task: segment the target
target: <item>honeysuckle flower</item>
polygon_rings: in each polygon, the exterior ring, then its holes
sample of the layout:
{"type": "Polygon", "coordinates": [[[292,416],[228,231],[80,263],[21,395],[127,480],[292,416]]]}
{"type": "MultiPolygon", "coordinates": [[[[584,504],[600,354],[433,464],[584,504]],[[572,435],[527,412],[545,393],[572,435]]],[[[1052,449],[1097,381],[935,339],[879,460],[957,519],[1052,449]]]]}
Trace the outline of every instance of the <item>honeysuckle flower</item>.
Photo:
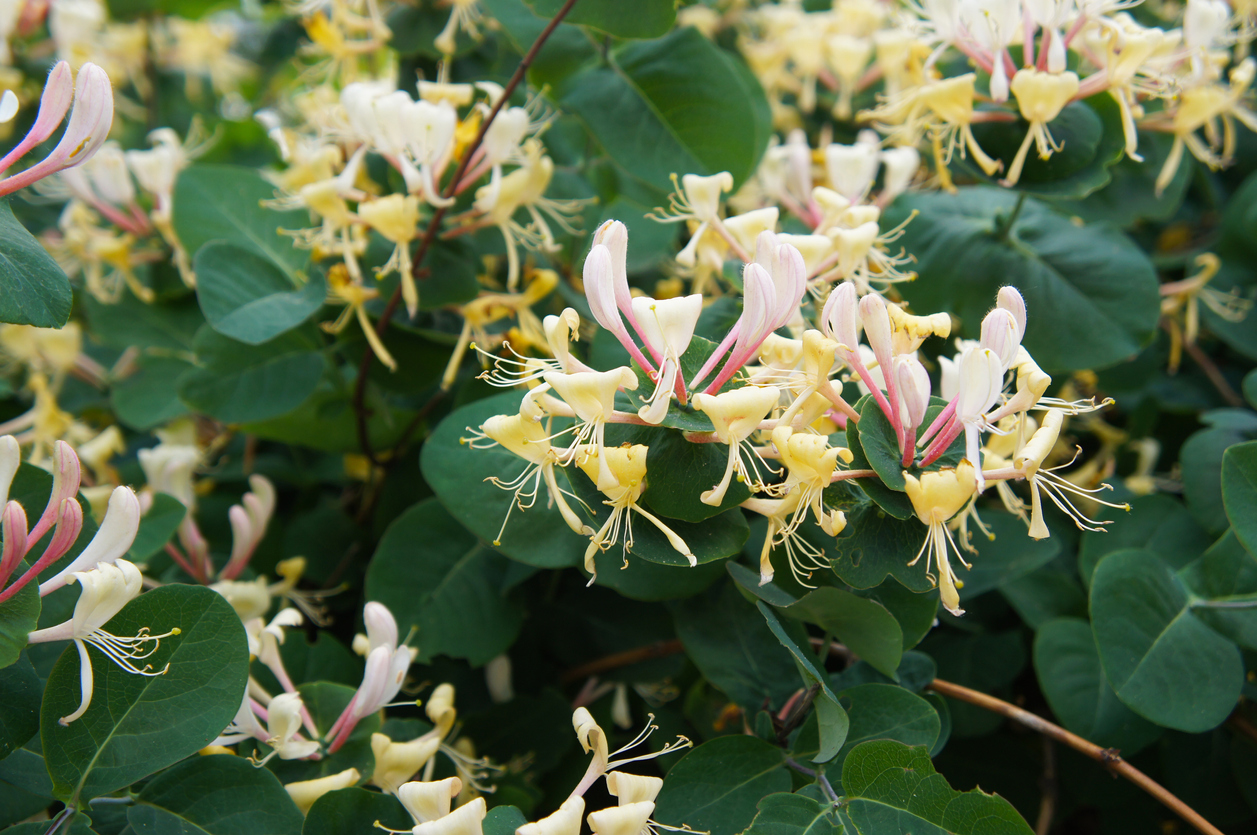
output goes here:
{"type": "Polygon", "coordinates": [[[647,828],[647,823],[656,806],[653,802],[643,801],[603,809],[589,814],[586,819],[594,835],[638,835],[647,828]]]}
{"type": "Polygon", "coordinates": [[[660,358],[659,371],[655,390],[639,410],[638,415],[648,423],[659,424],[666,415],[675,389],[683,403],[685,393],[684,382],[680,377],[680,358],[687,350],[702,310],[703,296],[696,294],[681,298],[657,300],[647,297],[632,298],[632,308],[644,342],[650,347],[652,354],[660,358]]]}
{"type": "Polygon", "coordinates": [[[722,192],[732,191],[734,180],[728,171],[709,176],[701,176],[693,174],[684,174],[678,187],[675,174],[672,180],[676,189],[669,197],[669,210],[658,209],[652,217],[661,222],[693,221],[697,224],[691,231],[691,237],[685,248],[677,255],[676,260],[686,266],[694,266],[696,261],[696,249],[707,230],[711,227],[718,232],[723,229],[719,215],[722,192]]]}
{"type": "Polygon", "coordinates": [[[275,508],[276,498],[275,489],[269,480],[261,475],[255,474],[248,477],[251,491],[244,494],[239,505],[233,505],[227,513],[233,534],[233,547],[228,561],[219,575],[224,579],[234,579],[247,565],[253,553],[265,534],[275,508]]]}
{"type": "Polygon", "coordinates": [[[108,75],[98,65],[87,63],[82,66],[73,82],[69,65],[64,60],[55,66],[46,84],[35,123],[23,140],[0,160],[0,175],[9,169],[30,150],[47,139],[61,122],[68,109],[70,114],[63,137],[45,159],[21,172],[0,180],[0,196],[8,194],[64,169],[83,163],[92,157],[107,138],[113,120],[113,94],[108,75]]]}
{"type": "Polygon", "coordinates": [[[1012,80],[1012,87],[1022,117],[1030,123],[1030,127],[1001,184],[1009,188],[1018,183],[1032,139],[1035,144],[1041,159],[1047,159],[1062,147],[1055,142],[1047,126],[1079,92],[1079,77],[1073,72],[1044,72],[1034,69],[1022,69],[1017,71],[1012,80]]]}
{"type": "MultiPolygon", "coordinates": [[[[628,367],[621,367],[605,372],[586,372],[571,374],[548,372],[544,375],[545,382],[571,408],[578,420],[572,429],[574,442],[561,460],[566,465],[589,444],[595,449],[604,447],[605,425],[614,413],[615,394],[619,389],[634,390],[638,387],[638,378],[628,367]]],[[[600,490],[613,488],[618,483],[607,468],[606,459],[599,459],[599,474],[594,478],[595,484],[600,490]]]]}
{"type": "Polygon", "coordinates": [[[955,150],[959,148],[962,158],[969,152],[987,175],[991,176],[1002,167],[1002,162],[993,159],[983,151],[973,134],[971,126],[974,120],[975,74],[968,74],[934,81],[924,86],[918,95],[923,106],[929,109],[942,124],[942,129],[933,135],[934,151],[939,171],[945,171],[955,150]]]}
{"type": "MultiPolygon", "coordinates": [[[[245,623],[250,654],[269,669],[286,692],[295,693],[297,689],[287,673],[280,651],[280,645],[284,644],[285,636],[284,628],[299,626],[304,622],[300,612],[292,608],[283,608],[268,624],[260,616],[245,623]]],[[[303,718],[312,726],[308,712],[303,714],[303,718]]]]}
{"type": "Polygon", "coordinates": [[[584,263],[583,276],[586,298],[594,319],[623,345],[637,365],[649,373],[654,373],[656,367],[644,357],[625,326],[621,313],[640,335],[640,330],[633,307],[627,280],[627,228],[620,221],[607,221],[595,232],[593,245],[584,263]]]}
{"type": "MultiPolygon", "coordinates": [[[[83,551],[64,569],[40,585],[40,595],[45,596],[71,581],[71,577],[88,570],[95,565],[113,563],[128,552],[138,532],[141,514],[138,498],[129,487],[118,487],[112,492],[107,511],[96,534],[83,551]]],[[[40,530],[38,525],[33,533],[40,530]]]]}
{"type": "Polygon", "coordinates": [[[497,226],[505,241],[508,264],[507,289],[515,291],[521,274],[518,245],[544,252],[554,252],[559,248],[546,216],[568,234],[577,234],[578,213],[588,200],[560,200],[544,196],[554,174],[554,162],[545,152],[540,140],[533,136],[522,145],[518,160],[520,166],[502,178],[498,188],[494,189],[487,185],[477,189],[474,209],[485,217],[482,221],[471,223],[465,227],[466,232],[489,224],[497,226]],[[513,219],[520,209],[527,212],[531,222],[526,226],[513,219]]]}
{"type": "Polygon", "coordinates": [[[540,484],[544,480],[550,502],[557,506],[563,519],[573,531],[581,535],[591,535],[594,531],[584,523],[567,502],[565,496],[577,497],[559,486],[555,472],[560,457],[550,444],[550,438],[539,422],[521,414],[494,416],[481,425],[479,433],[465,440],[474,450],[497,444],[523,459],[528,464],[519,475],[508,482],[494,476],[490,480],[494,485],[513,492],[513,498],[494,544],[499,545],[513,508],[518,507],[522,512],[532,507],[535,502],[540,484]]]}
{"type": "Polygon", "coordinates": [[[483,39],[478,27],[483,16],[478,0],[449,0],[450,15],[445,26],[434,40],[434,45],[443,55],[452,56],[456,51],[456,37],[460,29],[477,41],[483,39]]]}
{"type": "Polygon", "coordinates": [[[410,253],[410,244],[417,235],[420,214],[418,198],[412,195],[394,194],[360,203],[357,208],[357,214],[365,223],[395,245],[388,261],[375,271],[378,279],[394,271],[398,272],[408,314],[413,318],[418,311],[419,299],[410,253]]]}
{"type": "Polygon", "coordinates": [[[516,829],[516,835],[580,835],[582,820],[584,815],[585,805],[583,797],[576,795],[568,797],[555,812],[535,822],[528,823],[516,829]]]}
{"type": "Polygon", "coordinates": [[[713,506],[720,506],[732,478],[736,474],[738,481],[746,483],[754,493],[765,488],[756,462],[768,466],[747,441],[756,431],[780,398],[780,389],[773,387],[746,386],[717,395],[699,394],[694,395],[694,406],[711,419],[716,437],[729,447],[726,469],[720,482],[700,495],[701,502],[713,506]],[[743,458],[743,451],[750,451],[750,468],[743,458]]]}
{"type": "Polygon", "coordinates": [[[861,201],[872,186],[877,174],[880,162],[877,135],[869,131],[864,131],[853,145],[831,144],[824,149],[827,176],[831,188],[852,202],[861,201]]]}
{"type": "Polygon", "coordinates": [[[81,702],[79,708],[59,720],[60,725],[67,725],[82,716],[90,706],[93,694],[93,670],[87,647],[92,645],[126,672],[148,676],[162,675],[169,669],[169,663],[160,670],[153,670],[149,663],[140,668],[136,663],[150,657],[160,646],[160,640],[180,633],[177,628],[158,635],[151,634],[149,627],[142,627],[135,636],[118,636],[102,629],[124,606],[139,594],[142,586],[142,575],[136,566],[125,560],[119,559],[112,563],[101,563],[91,570],[77,571],[65,582],[78,582],[82,589],[72,617],[61,624],[31,632],[28,638],[29,644],[72,639],[80,656],[81,702]]]}
{"type": "Polygon", "coordinates": [[[407,782],[399,788],[396,793],[399,799],[417,825],[442,819],[450,814],[452,800],[458,796],[462,789],[462,781],[456,776],[437,781],[421,782],[407,782]]]}
{"type": "Polygon", "coordinates": [[[299,732],[302,726],[304,707],[300,694],[293,692],[286,692],[273,697],[267,707],[267,724],[268,736],[265,742],[274,749],[258,763],[264,763],[275,756],[286,760],[307,758],[319,753],[320,745],[318,741],[302,739],[299,732]]]}
{"type": "Polygon", "coordinates": [[[590,584],[596,579],[595,555],[622,541],[625,564],[627,568],[627,555],[633,548],[632,514],[636,513],[650,522],[663,533],[672,547],[689,561],[691,566],[697,565],[697,559],[683,539],[661,520],[637,503],[646,488],[646,463],[648,447],[640,444],[621,447],[585,447],[581,456],[577,458],[577,464],[595,483],[606,470],[615,480],[614,485],[600,490],[607,498],[603,503],[611,508],[611,514],[599,530],[595,532],[585,553],[584,568],[591,575],[590,584]]]}
{"type": "Polygon", "coordinates": [[[190,511],[194,509],[196,494],[192,476],[201,462],[202,452],[195,442],[194,426],[189,422],[181,422],[157,431],[160,442],[157,446],[137,451],[137,458],[144,473],[149,490],[170,495],[177,499],[190,511]]]}
{"type": "Polygon", "coordinates": [[[438,819],[417,824],[411,831],[415,835],[483,835],[483,821],[487,813],[487,804],[483,797],[477,797],[438,819]]]}
{"type": "Polygon", "coordinates": [[[391,613],[383,604],[372,601],[364,605],[364,622],[367,628],[366,636],[355,636],[354,648],[367,656],[362,682],[349,703],[325,736],[331,741],[328,748],[329,753],[334,753],[342,746],[357,723],[364,717],[379,710],[392,701],[400,690],[410,666],[418,651],[403,644],[398,646],[398,632],[396,622],[391,613]]]}
{"type": "Polygon", "coordinates": [[[1043,520],[1041,495],[1045,493],[1055,506],[1072,519],[1080,529],[1090,531],[1105,531],[1104,526],[1112,521],[1098,521],[1091,519],[1073,504],[1070,494],[1108,507],[1129,511],[1131,507],[1125,503],[1113,503],[1097,498],[1098,494],[1112,488],[1107,484],[1091,489],[1081,487],[1058,475],[1056,471],[1073,463],[1074,458],[1059,467],[1049,468],[1042,466],[1055,447],[1063,424],[1064,413],[1058,410],[1048,410],[1044,415],[1042,424],[1013,460],[1013,466],[1029,483],[1031,491],[1031,515],[1029,523],[1029,535],[1036,540],[1050,537],[1050,531],[1043,520]]]}
{"type": "Polygon", "coordinates": [[[325,794],[357,784],[362,777],[356,768],[349,768],[335,774],[319,778],[285,784],[284,788],[303,815],[307,815],[315,802],[325,794]]]}
{"type": "Polygon", "coordinates": [[[908,189],[920,168],[920,154],[915,147],[901,146],[880,151],[880,160],[883,166],[884,174],[882,191],[879,197],[879,205],[886,205],[908,189]]]}
{"type": "MultiPolygon", "coordinates": [[[[575,709],[572,719],[573,728],[584,752],[593,755],[585,774],[569,797],[579,797],[600,778],[629,763],[651,759],[693,746],[689,739],[681,735],[658,751],[620,759],[612,758],[630,751],[647,740],[658,727],[653,724],[654,714],[650,715],[646,726],[632,741],[611,753],[605,733],[585,707],[575,709]]],[[[548,831],[534,835],[552,835],[548,831]]]]}
{"type": "Polygon", "coordinates": [[[249,692],[248,687],[242,697],[242,704],[233,720],[215,740],[211,743],[211,747],[218,746],[229,746],[248,739],[253,739],[264,742],[270,737],[269,731],[261,723],[255,710],[255,703],[249,692]]]}
{"type": "Polygon", "coordinates": [[[970,565],[963,559],[945,523],[966,506],[977,490],[974,466],[965,458],[956,468],[924,473],[918,478],[904,470],[905,489],[918,518],[928,529],[922,548],[908,566],[916,565],[922,555],[927,555],[926,575],[939,586],[941,602],[948,611],[957,616],[964,614],[959,604],[958,588],[963,585],[957,578],[949,562],[949,547],[966,567],[970,565]],[[931,573],[931,565],[938,575],[931,573]]]}
{"type": "Polygon", "coordinates": [[[1212,253],[1203,253],[1194,260],[1199,272],[1180,280],[1162,284],[1160,288],[1162,321],[1168,324],[1171,344],[1168,366],[1170,373],[1175,373],[1181,362],[1183,347],[1195,344],[1199,331],[1199,310],[1201,302],[1216,315],[1228,322],[1239,322],[1244,320],[1253,307],[1253,300],[1240,294],[1238,286],[1226,293],[1207,286],[1221,269],[1221,260],[1212,253]]]}
{"type": "MultiPolygon", "coordinates": [[[[375,762],[375,766],[370,782],[385,791],[402,797],[402,793],[407,787],[417,785],[408,782],[440,749],[441,739],[426,734],[408,742],[398,743],[385,734],[375,732],[370,740],[375,762]]],[[[462,783],[455,777],[442,782],[454,781],[453,795],[457,795],[462,783]]],[[[412,803],[403,798],[403,801],[418,823],[423,821],[415,814],[412,803]]]]}

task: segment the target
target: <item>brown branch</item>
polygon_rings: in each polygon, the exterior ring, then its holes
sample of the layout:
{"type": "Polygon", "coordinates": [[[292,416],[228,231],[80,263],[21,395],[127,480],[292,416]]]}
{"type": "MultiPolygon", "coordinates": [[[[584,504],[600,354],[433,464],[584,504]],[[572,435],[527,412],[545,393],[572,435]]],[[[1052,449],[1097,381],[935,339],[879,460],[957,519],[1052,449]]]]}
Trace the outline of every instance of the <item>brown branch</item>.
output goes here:
{"type": "MultiPolygon", "coordinates": [[[[454,174],[445,187],[443,197],[450,198],[470,164],[472,157],[481,145],[490,126],[522,81],[529,67],[545,43],[578,0],[568,0],[541,32],[525,55],[494,106],[482,124],[475,138],[465,151],[454,174]]],[[[354,389],[353,400],[359,444],[363,454],[374,464],[380,464],[371,445],[367,425],[369,415],[365,407],[366,378],[374,359],[374,355],[369,345],[364,351],[354,389]]],[[[447,210],[447,206],[438,206],[412,259],[416,273],[436,237],[447,210]]],[[[382,337],[401,301],[401,287],[400,282],[376,323],[376,333],[382,337]]]]}
{"type": "Polygon", "coordinates": [[[1119,750],[1103,748],[1064,729],[1035,714],[992,696],[936,678],[928,687],[936,692],[999,714],[1072,748],[1104,765],[1110,771],[1131,781],[1155,798],[1204,835],[1224,835],[1221,831],[1177,797],[1145,774],[1121,758],[1119,750]]]}
{"type": "Polygon", "coordinates": [[[644,646],[602,657],[573,668],[563,673],[560,679],[561,683],[567,684],[589,676],[637,663],[682,652],[683,646],[680,640],[672,639],[660,641],[644,646]]]}
{"type": "Polygon", "coordinates": [[[1043,736],[1043,773],[1041,779],[1041,803],[1035,829],[1036,835],[1049,835],[1052,824],[1058,797],[1058,789],[1055,744],[1051,737],[1043,736]]]}
{"type": "Polygon", "coordinates": [[[1243,407],[1245,403],[1244,399],[1238,394],[1225,378],[1213,360],[1201,349],[1197,343],[1184,340],[1184,347],[1186,351],[1203,371],[1214,386],[1228,404],[1233,407],[1243,407]]]}

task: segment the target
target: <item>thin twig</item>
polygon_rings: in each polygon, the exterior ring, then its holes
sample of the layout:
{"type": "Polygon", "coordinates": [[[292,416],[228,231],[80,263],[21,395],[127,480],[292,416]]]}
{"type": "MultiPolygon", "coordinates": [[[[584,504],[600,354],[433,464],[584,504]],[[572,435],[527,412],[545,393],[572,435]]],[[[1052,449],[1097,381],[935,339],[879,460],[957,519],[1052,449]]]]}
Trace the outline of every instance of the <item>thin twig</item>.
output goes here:
{"type": "Polygon", "coordinates": [[[1041,777],[1041,801],[1039,813],[1035,829],[1036,835],[1046,835],[1050,832],[1057,803],[1058,791],[1055,744],[1051,737],[1043,736],[1043,773],[1041,777]]]}
{"type": "Polygon", "coordinates": [[[682,652],[683,646],[680,640],[673,639],[656,642],[648,645],[602,657],[578,666],[563,673],[560,680],[565,684],[593,675],[644,661],[682,652]]]}
{"type": "Polygon", "coordinates": [[[829,781],[823,768],[812,769],[802,765],[792,758],[786,757],[785,764],[789,767],[806,775],[816,778],[823,791],[831,803],[836,804],[838,801],[838,795],[829,781]]]}
{"type": "Polygon", "coordinates": [[[938,693],[995,712],[1068,746],[1099,762],[1112,772],[1131,781],[1155,798],[1204,835],[1224,835],[1221,831],[1176,796],[1124,760],[1117,749],[1103,748],[1064,729],[1035,714],[992,696],[936,678],[928,687],[938,693]]]}
{"type": "MultiPolygon", "coordinates": [[[[545,43],[578,0],[568,0],[538,36],[522,60],[473,140],[464,153],[454,174],[445,187],[443,197],[448,198],[453,194],[492,123],[522,81],[529,67],[545,43]]],[[[365,395],[367,376],[375,356],[369,345],[364,351],[354,389],[353,406],[356,417],[358,439],[361,450],[371,463],[379,464],[371,445],[367,425],[369,416],[365,407],[365,395]]],[[[447,210],[447,206],[438,206],[412,259],[413,270],[418,271],[437,234],[447,210]]],[[[376,323],[376,333],[382,337],[400,303],[402,288],[400,282],[376,323]]]]}
{"type": "Polygon", "coordinates": [[[1197,343],[1184,340],[1184,347],[1186,351],[1203,371],[1226,402],[1233,407],[1243,407],[1245,403],[1244,399],[1239,395],[1225,378],[1218,367],[1208,355],[1201,349],[1197,343]]]}

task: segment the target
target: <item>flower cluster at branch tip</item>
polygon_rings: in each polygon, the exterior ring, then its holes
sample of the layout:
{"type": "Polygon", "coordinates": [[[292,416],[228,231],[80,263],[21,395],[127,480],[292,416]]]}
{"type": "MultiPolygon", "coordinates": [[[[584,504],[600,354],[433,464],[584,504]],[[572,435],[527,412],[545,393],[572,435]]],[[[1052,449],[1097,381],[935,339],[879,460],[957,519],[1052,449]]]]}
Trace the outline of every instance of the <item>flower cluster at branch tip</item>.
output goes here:
{"type": "MultiPolygon", "coordinates": [[[[1181,28],[1166,29],[1145,25],[1129,13],[1135,2],[1072,0],[924,0],[900,5],[858,0],[836,0],[830,9],[807,11],[797,2],[746,6],[716,20],[694,20],[712,35],[723,26],[737,27],[739,48],[767,92],[778,128],[795,129],[826,100],[835,119],[874,125],[896,151],[927,145],[933,153],[941,186],[951,187],[947,166],[954,153],[969,154],[988,177],[1004,170],[1001,183],[1010,187],[1020,180],[1032,144],[1042,160],[1063,149],[1048,126],[1072,103],[1097,96],[1110,98],[1120,114],[1126,155],[1142,162],[1137,130],[1165,132],[1174,138],[1156,181],[1159,192],[1171,183],[1185,150],[1214,169],[1231,161],[1235,146],[1235,121],[1257,130],[1257,115],[1243,102],[1257,66],[1246,54],[1253,32],[1251,17],[1233,12],[1224,0],[1189,0],[1184,4],[1181,28]],[[1029,127],[1011,159],[994,159],[977,143],[972,125],[1011,122],[1021,119],[1029,127]],[[877,106],[855,113],[853,99],[879,89],[877,106]]],[[[806,138],[794,133],[779,154],[797,167],[807,162],[806,138]]],[[[827,159],[845,146],[831,144],[823,149],[827,159]]],[[[784,186],[779,172],[771,172],[771,185],[784,186]]]]}
{"type": "MultiPolygon", "coordinates": [[[[670,547],[695,566],[700,558],[666,520],[645,507],[650,446],[679,417],[707,419],[710,431],[686,430],[685,441],[729,446],[723,477],[697,497],[703,504],[724,507],[735,475],[746,491],[737,504],[769,520],[760,560],[761,584],[774,578],[773,551],[780,545],[793,576],[802,585],[832,562],[827,550],[848,525],[842,499],[830,489],[839,481],[897,477],[927,535],[913,565],[926,554],[925,576],[940,587],[943,604],[961,615],[952,553],[967,567],[969,519],[984,529],[974,503],[991,486],[1037,539],[1049,535],[1042,517],[1042,494],[1087,530],[1101,526],[1071,504],[1070,493],[1094,501],[1101,488],[1078,487],[1041,465],[1054,452],[1064,416],[1097,409],[1093,401],[1069,402],[1045,396],[1051,381],[1022,344],[1028,318],[1023,297],[1014,287],[1002,287],[975,340],[956,340],[957,354],[938,358],[942,370],[936,389],[917,349],[931,336],[949,337],[952,321],[946,314],[916,315],[879,294],[863,276],[867,265],[838,259],[809,271],[799,237],[774,233],[775,215],[750,243],[742,272],[743,312],[717,345],[694,337],[704,309],[702,295],[657,299],[631,293],[626,273],[627,229],[613,220],[598,229],[583,269],[586,298],[596,323],[623,346],[632,364],[598,371],[572,356],[568,339],[580,329],[580,316],[570,308],[543,321],[550,360],[511,353],[483,375],[493,385],[526,387],[517,413],[494,416],[463,440],[477,450],[498,445],[527,463],[518,476],[491,480],[512,495],[499,537],[509,536],[510,511],[533,508],[542,483],[570,530],[590,538],[584,565],[594,581],[596,554],[620,543],[625,556],[634,549],[633,515],[656,527],[670,547]],[[894,448],[894,465],[877,470],[851,468],[856,454],[836,432],[875,413],[894,448]],[[638,426],[632,442],[617,446],[606,440],[609,425],[638,426]],[[1030,513],[1004,482],[1027,481],[1031,491],[1030,513]],[[605,518],[581,497],[585,482],[611,510],[605,518]],[[808,534],[810,518],[824,537],[808,534]],[[1030,412],[1046,413],[1037,424],[1030,412]]],[[[729,178],[684,178],[674,205],[701,209],[692,239],[711,234],[736,245],[735,219],[721,220],[718,199],[729,178]]],[[[865,208],[817,186],[812,195],[848,213],[865,208]]],[[[859,200],[867,184],[851,192],[859,200]]]]}

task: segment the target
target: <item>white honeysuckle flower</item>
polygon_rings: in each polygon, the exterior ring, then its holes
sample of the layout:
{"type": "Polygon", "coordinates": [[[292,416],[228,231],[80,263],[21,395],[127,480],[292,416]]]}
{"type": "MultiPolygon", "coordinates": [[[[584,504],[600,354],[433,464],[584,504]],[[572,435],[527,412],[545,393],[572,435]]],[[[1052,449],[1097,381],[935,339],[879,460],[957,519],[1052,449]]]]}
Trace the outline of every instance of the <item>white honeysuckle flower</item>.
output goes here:
{"type": "Polygon", "coordinates": [[[664,782],[661,778],[645,775],[632,774],[624,772],[611,772],[606,775],[605,780],[608,792],[617,798],[619,807],[638,802],[654,802],[664,782]]]}
{"type": "Polygon", "coordinates": [[[113,563],[128,552],[138,532],[141,516],[139,499],[129,487],[116,487],[111,495],[107,511],[96,534],[80,554],[65,569],[40,585],[40,595],[44,596],[72,581],[71,576],[88,570],[91,566],[113,563]]]}
{"type": "Polygon", "coordinates": [[[648,800],[607,808],[590,813],[587,817],[587,821],[594,835],[640,835],[647,827],[647,823],[656,805],[648,800]]]}
{"type": "MultiPolygon", "coordinates": [[[[1004,368],[998,356],[991,350],[978,347],[965,350],[958,361],[959,386],[957,396],[956,419],[963,426],[966,442],[966,456],[969,461],[980,461],[981,432],[990,428],[985,416],[998,399],[1003,389],[1004,368]]],[[[980,470],[975,470],[977,491],[981,493],[985,485],[984,478],[980,470]]]]}
{"type": "Polygon", "coordinates": [[[876,176],[880,162],[878,144],[874,134],[870,142],[867,133],[862,133],[860,138],[853,145],[831,144],[825,148],[825,164],[827,176],[832,189],[848,200],[855,202],[862,200],[872,186],[876,176]]]}
{"type": "Polygon", "coordinates": [[[417,825],[441,819],[450,814],[452,801],[462,790],[462,781],[456,776],[437,781],[421,782],[408,782],[402,785],[395,794],[417,825]]]}
{"type": "Polygon", "coordinates": [[[661,361],[655,389],[637,414],[650,424],[659,424],[666,415],[675,389],[684,392],[684,382],[680,375],[680,359],[690,345],[703,305],[703,295],[696,294],[678,298],[658,300],[648,297],[632,298],[632,307],[643,340],[661,361]]]}
{"type": "Polygon", "coordinates": [[[356,768],[349,768],[338,773],[319,778],[285,784],[284,788],[303,815],[308,814],[311,808],[318,799],[327,793],[353,786],[361,780],[361,776],[356,768]]]}
{"type": "Polygon", "coordinates": [[[694,407],[708,416],[721,443],[729,445],[727,464],[721,481],[700,495],[703,503],[713,506],[720,506],[734,474],[754,492],[764,489],[764,482],[756,462],[771,470],[747,440],[758,430],[759,425],[779,402],[780,390],[775,387],[747,386],[716,395],[700,393],[694,395],[694,407]],[[743,451],[749,451],[751,464],[749,468],[742,456],[743,451]]]}
{"type": "Polygon", "coordinates": [[[415,835],[483,835],[483,821],[487,813],[487,805],[484,797],[477,797],[438,819],[417,824],[411,831],[415,835]]]}
{"type": "Polygon", "coordinates": [[[293,692],[286,692],[273,697],[267,707],[267,729],[268,735],[265,741],[274,750],[258,762],[263,763],[276,756],[283,760],[303,759],[318,753],[320,749],[320,742],[313,740],[304,740],[300,735],[303,719],[303,704],[300,694],[293,692]]]}
{"type": "Polygon", "coordinates": [[[921,549],[908,566],[915,565],[923,554],[927,556],[926,576],[939,586],[941,603],[955,616],[963,615],[957,589],[964,585],[957,578],[949,560],[950,552],[954,552],[964,565],[968,567],[958,549],[946,523],[969,503],[977,488],[975,469],[966,458],[956,468],[924,473],[918,478],[905,471],[905,490],[920,521],[927,526],[927,533],[921,549]]]}
{"type": "Polygon", "coordinates": [[[104,630],[103,626],[141,592],[142,575],[136,566],[125,560],[119,559],[112,563],[101,563],[91,570],[74,572],[67,582],[78,582],[82,589],[72,617],[61,624],[29,633],[29,644],[72,639],[80,656],[81,702],[77,710],[59,720],[60,724],[67,725],[82,716],[90,706],[93,693],[93,669],[87,648],[90,643],[126,672],[148,676],[162,675],[169,667],[169,663],[160,670],[152,670],[151,665],[137,666],[136,662],[149,658],[159,648],[161,639],[180,634],[177,628],[159,635],[152,635],[148,627],[141,628],[135,636],[118,636],[104,630]]]}
{"type": "Polygon", "coordinates": [[[535,822],[528,823],[516,829],[516,835],[580,835],[585,806],[584,798],[576,794],[568,797],[555,812],[535,822]]]}
{"type": "MultiPolygon", "coordinates": [[[[435,735],[425,734],[409,742],[399,743],[382,733],[373,733],[371,743],[375,764],[370,782],[387,792],[398,795],[411,783],[407,782],[435,756],[441,745],[441,739],[435,735]]],[[[403,804],[409,807],[403,799],[403,804]]]]}
{"type": "MultiPolygon", "coordinates": [[[[272,597],[265,577],[258,577],[251,581],[239,581],[223,580],[210,585],[211,589],[224,597],[245,624],[261,618],[269,611],[272,597]]],[[[251,652],[257,653],[251,647],[251,652]]]]}

